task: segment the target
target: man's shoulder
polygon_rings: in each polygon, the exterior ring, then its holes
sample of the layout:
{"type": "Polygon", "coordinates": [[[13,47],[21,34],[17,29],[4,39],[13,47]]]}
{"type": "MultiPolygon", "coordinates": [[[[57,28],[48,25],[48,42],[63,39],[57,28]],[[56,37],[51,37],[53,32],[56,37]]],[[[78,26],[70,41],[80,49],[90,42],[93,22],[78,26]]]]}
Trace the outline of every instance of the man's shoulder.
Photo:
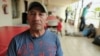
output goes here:
{"type": "Polygon", "coordinates": [[[23,32],[18,34],[12,38],[16,39],[14,40],[18,40],[24,38],[25,38],[25,35],[26,37],[29,33],[28,32],[30,31],[27,30],[23,32]]]}
{"type": "Polygon", "coordinates": [[[56,32],[53,32],[49,29],[46,30],[46,35],[48,36],[57,37],[57,36],[56,32]]]}
{"type": "Polygon", "coordinates": [[[44,39],[48,42],[49,41],[50,42],[54,42],[58,39],[58,35],[56,33],[49,30],[47,30],[43,38],[44,39]]]}

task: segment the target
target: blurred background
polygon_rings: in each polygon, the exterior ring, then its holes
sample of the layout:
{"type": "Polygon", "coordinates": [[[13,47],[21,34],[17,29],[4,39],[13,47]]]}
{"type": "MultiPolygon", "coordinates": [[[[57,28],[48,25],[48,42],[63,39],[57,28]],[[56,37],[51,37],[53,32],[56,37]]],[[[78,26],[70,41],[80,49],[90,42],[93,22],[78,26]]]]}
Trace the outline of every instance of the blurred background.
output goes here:
{"type": "Polygon", "coordinates": [[[56,17],[61,19],[61,31],[57,30],[57,24],[52,22],[57,22],[51,20],[51,23],[49,23],[49,26],[51,26],[47,28],[56,33],[57,33],[61,42],[62,47],[64,54],[64,56],[100,56],[100,46],[97,45],[92,44],[93,40],[94,42],[97,36],[99,38],[98,43],[99,41],[99,45],[100,45],[100,0],[0,0],[0,33],[1,31],[0,36],[0,56],[5,56],[5,53],[9,44],[9,43],[12,38],[12,37],[28,28],[27,26],[28,26],[27,20],[26,15],[27,17],[27,10],[28,6],[32,1],[36,1],[40,2],[46,6],[48,11],[48,12],[52,12],[52,15],[56,17]],[[88,36],[84,36],[85,29],[83,33],[79,31],[80,20],[81,22],[80,18],[82,14],[83,9],[86,5],[90,3],[91,1],[92,3],[92,4],[86,16],[86,27],[87,27],[91,24],[93,24],[96,34],[95,32],[95,37],[92,37],[88,38],[88,36]],[[11,35],[9,34],[11,36],[7,37],[9,36],[3,36],[9,33],[11,33],[11,35]],[[67,21],[66,19],[67,16],[67,21]],[[10,27],[10,31],[9,29],[10,27]],[[19,29],[20,28],[22,29],[19,29]],[[17,29],[19,30],[16,30],[17,29]]]}

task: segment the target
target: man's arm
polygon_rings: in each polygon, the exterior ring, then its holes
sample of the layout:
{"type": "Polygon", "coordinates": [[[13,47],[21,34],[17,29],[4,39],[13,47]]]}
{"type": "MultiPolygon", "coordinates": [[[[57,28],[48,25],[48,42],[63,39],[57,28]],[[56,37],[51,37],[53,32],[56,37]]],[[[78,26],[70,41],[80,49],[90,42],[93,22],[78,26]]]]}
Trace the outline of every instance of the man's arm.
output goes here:
{"type": "Polygon", "coordinates": [[[9,45],[6,56],[17,56],[16,51],[16,43],[14,38],[13,38],[9,45]]]}
{"type": "Polygon", "coordinates": [[[63,56],[63,52],[62,51],[60,42],[57,36],[57,42],[56,40],[57,48],[57,52],[56,56],[63,56]]]}

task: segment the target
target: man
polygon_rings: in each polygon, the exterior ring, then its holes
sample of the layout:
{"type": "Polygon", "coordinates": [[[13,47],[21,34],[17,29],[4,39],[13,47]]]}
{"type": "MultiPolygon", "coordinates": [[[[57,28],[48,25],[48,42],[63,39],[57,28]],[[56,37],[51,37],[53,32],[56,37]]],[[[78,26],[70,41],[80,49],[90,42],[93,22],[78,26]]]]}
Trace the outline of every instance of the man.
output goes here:
{"type": "Polygon", "coordinates": [[[46,29],[44,28],[46,24],[47,15],[47,11],[45,7],[41,4],[38,2],[32,2],[29,6],[28,13],[27,17],[29,25],[30,25],[30,29],[18,35],[13,38],[10,44],[7,52],[7,56],[63,56],[61,47],[60,42],[57,36],[58,35],[56,35],[48,30],[44,30],[46,29]]]}
{"type": "Polygon", "coordinates": [[[81,22],[79,27],[79,31],[83,31],[84,28],[86,24],[85,22],[85,18],[89,8],[90,8],[90,7],[92,3],[91,1],[87,6],[83,8],[83,10],[81,18],[81,22]]]}
{"type": "Polygon", "coordinates": [[[57,19],[55,15],[53,15],[53,12],[49,11],[48,14],[47,20],[53,20],[57,19]]]}

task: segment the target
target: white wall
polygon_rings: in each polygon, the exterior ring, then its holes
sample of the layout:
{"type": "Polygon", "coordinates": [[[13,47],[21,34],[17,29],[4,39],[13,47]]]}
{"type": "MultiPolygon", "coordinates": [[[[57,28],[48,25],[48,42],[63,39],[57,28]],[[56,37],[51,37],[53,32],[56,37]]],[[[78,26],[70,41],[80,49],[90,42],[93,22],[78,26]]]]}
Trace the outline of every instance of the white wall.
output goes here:
{"type": "Polygon", "coordinates": [[[8,7],[7,6],[7,10],[8,14],[4,14],[3,12],[2,5],[5,4],[2,0],[0,0],[0,26],[11,26],[12,24],[12,20],[11,16],[12,18],[11,11],[11,0],[6,0],[7,2],[6,3],[8,7]]]}
{"type": "Polygon", "coordinates": [[[60,7],[56,8],[56,15],[60,16],[62,19],[65,19],[65,14],[66,6],[62,6],[64,7],[60,7]],[[59,10],[58,11],[58,9],[59,9],[59,10]]]}
{"type": "Polygon", "coordinates": [[[66,5],[64,6],[48,6],[48,11],[53,11],[54,15],[56,15],[62,18],[63,19],[65,19],[65,13],[66,5]]]}

